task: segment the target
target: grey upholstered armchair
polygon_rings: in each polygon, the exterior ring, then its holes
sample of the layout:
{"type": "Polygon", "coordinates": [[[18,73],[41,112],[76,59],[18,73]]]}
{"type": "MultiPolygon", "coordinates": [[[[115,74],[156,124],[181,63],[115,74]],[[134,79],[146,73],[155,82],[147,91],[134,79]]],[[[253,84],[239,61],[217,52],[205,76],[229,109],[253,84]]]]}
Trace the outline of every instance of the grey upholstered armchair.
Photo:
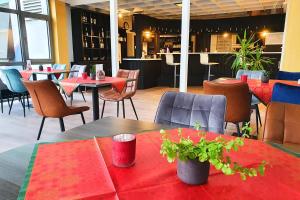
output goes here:
{"type": "Polygon", "coordinates": [[[170,125],[176,127],[194,127],[196,122],[200,123],[203,130],[210,131],[217,133],[224,133],[224,124],[226,101],[226,97],[222,95],[197,95],[188,93],[166,92],[162,97],[159,105],[157,111],[155,119],[155,123],[164,124],[170,125]]]}

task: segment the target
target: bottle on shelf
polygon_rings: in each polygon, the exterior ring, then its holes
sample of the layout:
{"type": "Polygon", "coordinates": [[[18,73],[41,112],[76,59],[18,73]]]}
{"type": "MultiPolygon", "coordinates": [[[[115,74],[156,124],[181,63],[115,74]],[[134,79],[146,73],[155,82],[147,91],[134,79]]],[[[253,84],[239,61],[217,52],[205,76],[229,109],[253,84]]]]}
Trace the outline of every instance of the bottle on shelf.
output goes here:
{"type": "Polygon", "coordinates": [[[102,38],[104,38],[105,37],[103,27],[101,31],[102,38]]]}
{"type": "Polygon", "coordinates": [[[93,24],[93,17],[91,15],[90,19],[90,23],[93,24]]]}
{"type": "Polygon", "coordinates": [[[85,40],[85,46],[87,49],[88,45],[87,40],[85,40]]]}
{"type": "Polygon", "coordinates": [[[92,48],[96,47],[94,46],[94,42],[92,40],[91,44],[91,48],[92,48]]]}
{"type": "Polygon", "coordinates": [[[89,36],[87,27],[85,27],[85,32],[86,36],[89,36]]]}

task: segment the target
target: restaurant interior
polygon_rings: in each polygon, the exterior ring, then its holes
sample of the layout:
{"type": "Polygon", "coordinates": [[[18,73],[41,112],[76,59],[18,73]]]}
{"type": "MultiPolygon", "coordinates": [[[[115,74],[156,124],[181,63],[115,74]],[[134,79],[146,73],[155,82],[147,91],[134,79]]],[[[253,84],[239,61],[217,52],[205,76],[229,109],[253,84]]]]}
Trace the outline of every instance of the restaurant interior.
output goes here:
{"type": "Polygon", "coordinates": [[[300,199],[300,68],[299,64],[300,50],[300,0],[64,0],[0,0],[0,200],[21,199],[115,199],[300,199]]]}

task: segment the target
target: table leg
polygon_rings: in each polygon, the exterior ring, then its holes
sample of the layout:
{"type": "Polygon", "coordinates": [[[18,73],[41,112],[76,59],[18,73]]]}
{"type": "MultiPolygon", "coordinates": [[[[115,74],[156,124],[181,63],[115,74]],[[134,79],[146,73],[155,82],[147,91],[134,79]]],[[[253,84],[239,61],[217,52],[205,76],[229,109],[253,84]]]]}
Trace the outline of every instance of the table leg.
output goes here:
{"type": "Polygon", "coordinates": [[[93,119],[94,121],[99,119],[99,98],[98,89],[97,87],[93,87],[92,90],[92,96],[93,112],[93,119]]]}
{"type": "Polygon", "coordinates": [[[34,72],[32,75],[33,77],[33,81],[36,81],[37,80],[37,76],[34,72]]]}
{"type": "Polygon", "coordinates": [[[211,69],[211,65],[209,65],[208,76],[208,81],[210,81],[210,75],[211,77],[210,73],[211,69]]]}
{"type": "Polygon", "coordinates": [[[177,79],[176,74],[177,76],[176,70],[177,66],[175,64],[174,69],[174,88],[176,88],[176,81],[177,83],[176,77],[177,79]]]}

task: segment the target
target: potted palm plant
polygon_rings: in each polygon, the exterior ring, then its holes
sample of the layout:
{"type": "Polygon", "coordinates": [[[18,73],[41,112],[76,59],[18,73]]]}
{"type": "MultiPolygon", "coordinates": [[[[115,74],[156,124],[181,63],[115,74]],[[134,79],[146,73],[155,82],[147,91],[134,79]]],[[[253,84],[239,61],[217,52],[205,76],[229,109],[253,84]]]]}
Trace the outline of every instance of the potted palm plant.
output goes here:
{"type": "Polygon", "coordinates": [[[96,78],[96,66],[94,65],[92,65],[90,69],[90,76],[91,80],[95,80],[96,78]]]}
{"type": "MultiPolygon", "coordinates": [[[[258,44],[259,40],[255,40],[255,34],[251,34],[249,38],[247,37],[247,33],[245,29],[242,39],[238,34],[237,38],[240,44],[240,49],[234,52],[234,60],[231,67],[234,71],[238,71],[239,69],[250,70],[264,70],[266,66],[273,63],[271,59],[267,57],[263,56],[263,48],[258,44]]],[[[243,77],[240,78],[243,79],[243,77]]]]}
{"type": "Polygon", "coordinates": [[[195,185],[203,184],[207,183],[209,174],[210,165],[212,165],[218,170],[222,171],[226,175],[240,174],[241,179],[245,180],[249,177],[254,177],[259,174],[264,175],[266,162],[264,161],[256,168],[246,168],[235,162],[232,163],[230,157],[224,152],[236,151],[244,145],[244,138],[236,138],[232,140],[225,140],[222,136],[217,137],[213,140],[208,140],[205,133],[201,132],[197,127],[198,132],[199,142],[194,142],[188,137],[183,137],[182,129],[178,129],[179,141],[172,141],[167,131],[161,129],[162,139],[162,143],[160,153],[167,158],[167,161],[171,163],[177,159],[177,175],[179,179],[185,183],[195,185]]]}

